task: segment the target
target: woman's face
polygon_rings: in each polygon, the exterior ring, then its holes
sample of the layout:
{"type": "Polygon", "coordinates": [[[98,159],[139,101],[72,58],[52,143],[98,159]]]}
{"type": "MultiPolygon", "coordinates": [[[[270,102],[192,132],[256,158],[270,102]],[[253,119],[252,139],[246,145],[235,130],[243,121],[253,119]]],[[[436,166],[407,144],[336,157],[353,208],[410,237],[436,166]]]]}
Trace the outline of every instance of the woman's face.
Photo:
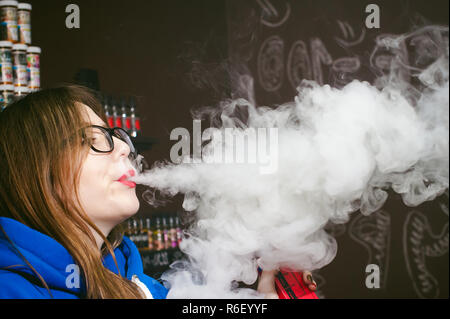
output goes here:
{"type": "MultiPolygon", "coordinates": [[[[89,218],[106,234],[115,226],[136,213],[139,208],[139,201],[136,195],[135,184],[123,180],[134,174],[134,170],[128,157],[130,152],[129,146],[120,139],[113,137],[114,145],[114,150],[109,153],[98,153],[91,149],[86,159],[82,165],[79,186],[79,193],[82,206],[89,218]]],[[[86,110],[86,121],[92,125],[96,125],[107,127],[106,123],[90,108],[83,104],[80,105],[86,110]]]]}

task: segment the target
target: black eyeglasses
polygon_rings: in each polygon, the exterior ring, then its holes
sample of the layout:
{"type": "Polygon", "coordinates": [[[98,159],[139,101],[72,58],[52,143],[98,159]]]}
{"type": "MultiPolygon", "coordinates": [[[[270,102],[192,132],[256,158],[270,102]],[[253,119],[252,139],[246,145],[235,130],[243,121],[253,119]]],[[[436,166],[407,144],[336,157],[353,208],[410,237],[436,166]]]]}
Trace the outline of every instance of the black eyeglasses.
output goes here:
{"type": "Polygon", "coordinates": [[[87,127],[83,131],[83,141],[89,143],[92,150],[99,153],[111,153],[114,149],[114,142],[113,137],[115,137],[126,143],[130,149],[130,158],[137,158],[137,153],[136,149],[133,144],[129,135],[126,131],[121,128],[117,127],[111,128],[107,128],[100,126],[96,125],[92,125],[87,127]]]}

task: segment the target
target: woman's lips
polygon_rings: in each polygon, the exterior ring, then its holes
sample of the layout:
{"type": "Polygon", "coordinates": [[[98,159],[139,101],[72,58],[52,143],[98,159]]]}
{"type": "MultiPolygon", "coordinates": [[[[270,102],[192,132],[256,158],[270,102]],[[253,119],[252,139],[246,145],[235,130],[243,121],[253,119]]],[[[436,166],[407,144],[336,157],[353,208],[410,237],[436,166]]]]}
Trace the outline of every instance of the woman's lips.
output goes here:
{"type": "Polygon", "coordinates": [[[122,175],[117,181],[127,186],[132,188],[136,187],[136,183],[135,182],[129,181],[127,179],[130,175],[131,177],[135,175],[135,172],[133,170],[129,170],[128,172],[128,176],[127,174],[122,175]]]}
{"type": "Polygon", "coordinates": [[[136,183],[135,183],[131,181],[126,181],[127,180],[123,181],[118,181],[121,183],[131,188],[132,188],[136,187],[136,183]]]}

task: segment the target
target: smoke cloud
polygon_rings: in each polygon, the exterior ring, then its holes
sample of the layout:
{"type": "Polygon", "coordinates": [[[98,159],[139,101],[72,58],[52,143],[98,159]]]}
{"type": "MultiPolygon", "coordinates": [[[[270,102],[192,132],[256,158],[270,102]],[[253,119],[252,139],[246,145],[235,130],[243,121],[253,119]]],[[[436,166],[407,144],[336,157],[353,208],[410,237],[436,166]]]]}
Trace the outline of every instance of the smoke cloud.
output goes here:
{"type": "MultiPolygon", "coordinates": [[[[297,270],[315,270],[329,264],[337,254],[336,240],[324,231],[324,227],[328,222],[343,223],[348,221],[351,213],[359,211],[366,215],[381,209],[388,196],[387,190],[391,189],[400,194],[407,206],[415,206],[439,196],[448,188],[449,172],[449,125],[448,28],[429,27],[413,33],[387,39],[378,44],[393,48],[406,38],[419,35],[432,46],[417,57],[413,67],[405,66],[413,79],[406,83],[396,70],[400,67],[393,58],[391,73],[383,76],[374,85],[356,80],[339,89],[309,81],[302,82],[294,101],[274,108],[258,107],[243,99],[222,102],[218,107],[205,113],[216,126],[202,150],[202,161],[187,160],[181,163],[157,163],[151,168],[133,179],[137,183],[146,185],[169,196],[184,194],[183,208],[187,211],[195,212],[195,221],[187,231],[180,248],[187,256],[186,260],[178,261],[162,277],[170,286],[169,298],[244,298],[261,297],[255,291],[236,287],[238,282],[253,284],[257,278],[257,266],[265,269],[286,268],[297,270]],[[211,161],[211,157],[235,148],[232,139],[222,139],[225,128],[234,128],[233,134],[245,134],[247,130],[257,128],[278,128],[278,145],[269,151],[275,152],[278,159],[278,169],[270,174],[262,174],[258,163],[236,163],[211,161]],[[235,116],[243,111],[246,117],[235,116]]],[[[248,147],[253,147],[257,140],[248,138],[248,147]]]]}

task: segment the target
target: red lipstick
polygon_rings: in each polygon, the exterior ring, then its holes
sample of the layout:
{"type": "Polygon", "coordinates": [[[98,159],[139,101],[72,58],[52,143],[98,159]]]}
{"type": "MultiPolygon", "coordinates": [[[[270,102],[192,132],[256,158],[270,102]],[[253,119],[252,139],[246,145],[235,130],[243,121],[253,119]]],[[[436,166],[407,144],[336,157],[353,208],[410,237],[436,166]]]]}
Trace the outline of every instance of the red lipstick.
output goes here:
{"type": "Polygon", "coordinates": [[[129,170],[127,174],[122,175],[117,181],[131,188],[132,188],[136,187],[136,183],[127,180],[128,177],[132,177],[136,174],[135,173],[133,170],[129,170]]]}

